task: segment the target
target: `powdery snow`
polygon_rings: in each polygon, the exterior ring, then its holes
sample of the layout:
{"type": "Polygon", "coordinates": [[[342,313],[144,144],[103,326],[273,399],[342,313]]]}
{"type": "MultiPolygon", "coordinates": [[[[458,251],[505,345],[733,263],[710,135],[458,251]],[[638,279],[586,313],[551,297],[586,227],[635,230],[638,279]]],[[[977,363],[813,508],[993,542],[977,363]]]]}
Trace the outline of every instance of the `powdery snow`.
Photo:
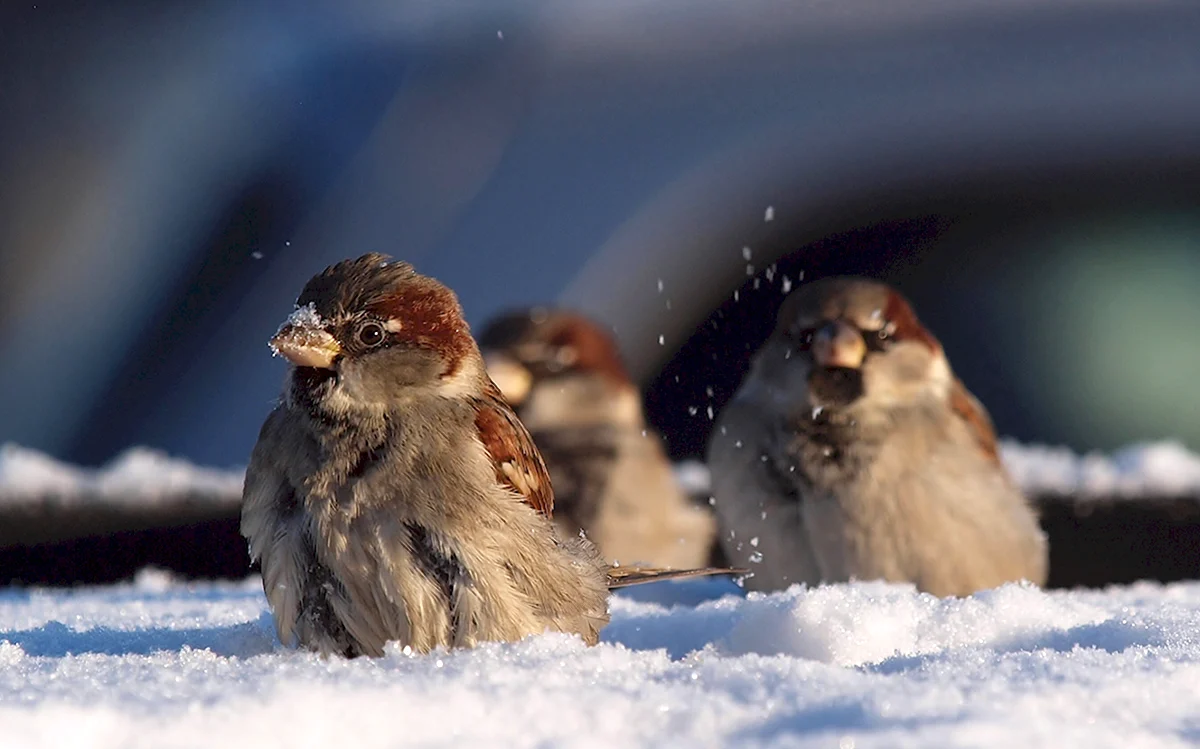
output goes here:
{"type": "Polygon", "coordinates": [[[1127,497],[1193,494],[1200,490],[1200,458],[1178,442],[1161,442],[1132,445],[1107,456],[1096,453],[1079,456],[1067,448],[1023,445],[1007,440],[1000,446],[1004,462],[1020,485],[1030,492],[1077,494],[1081,496],[1112,496],[1127,497]]]}
{"type": "Polygon", "coordinates": [[[418,656],[393,650],[381,660],[328,660],[278,647],[257,579],[240,584],[183,585],[151,572],[133,584],[100,590],[0,592],[0,745],[24,747],[327,746],[751,746],[1181,746],[1200,738],[1200,584],[1142,585],[1099,592],[1052,592],[1012,585],[964,599],[934,599],[901,585],[853,584],[746,597],[724,580],[661,584],[658,593],[684,604],[668,608],[643,589],[640,601],[618,596],[602,644],[590,649],[571,636],[547,635],[465,651],[418,656]]]}

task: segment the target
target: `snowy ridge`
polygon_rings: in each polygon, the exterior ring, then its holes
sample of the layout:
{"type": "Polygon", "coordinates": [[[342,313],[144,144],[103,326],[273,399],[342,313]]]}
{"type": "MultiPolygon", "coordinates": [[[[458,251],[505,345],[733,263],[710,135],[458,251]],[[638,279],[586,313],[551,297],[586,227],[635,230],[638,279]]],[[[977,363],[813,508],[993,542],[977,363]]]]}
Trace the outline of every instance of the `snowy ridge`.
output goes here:
{"type": "MultiPolygon", "coordinates": [[[[131,448],[101,470],[90,470],[60,462],[42,453],[12,444],[0,445],[0,502],[40,499],[49,496],[62,500],[94,498],[126,503],[152,502],[174,498],[183,493],[207,494],[233,501],[241,492],[243,471],[204,468],[145,447],[131,448]]],[[[1077,495],[1081,497],[1126,497],[1200,494],[1200,457],[1175,441],[1133,445],[1109,455],[1095,453],[1079,456],[1067,448],[1020,444],[1005,440],[1001,445],[1002,458],[1014,478],[1029,495],[1048,494],[1077,495]]],[[[685,461],[676,465],[676,477],[691,495],[702,496],[709,492],[709,469],[699,461],[685,461]]]]}
{"type": "MultiPolygon", "coordinates": [[[[1095,453],[1079,456],[1068,448],[1021,444],[1006,439],[1000,445],[1002,461],[1026,494],[1033,496],[1047,494],[1075,495],[1081,498],[1098,497],[1115,497],[1132,498],[1149,496],[1200,495],[1200,457],[1179,443],[1169,441],[1132,445],[1108,455],[1095,453]]],[[[690,494],[702,496],[709,491],[709,475],[706,466],[696,461],[688,461],[677,465],[676,477],[690,494]]]]}
{"type": "Polygon", "coordinates": [[[663,592],[702,601],[690,607],[615,597],[602,644],[590,649],[573,637],[547,634],[511,644],[487,644],[475,650],[417,656],[393,648],[382,660],[330,661],[279,647],[256,579],[241,584],[183,585],[151,572],[132,584],[105,589],[0,594],[0,722],[5,746],[161,747],[174,746],[353,746],[669,746],[998,746],[1183,746],[1200,736],[1200,584],[1143,585],[1100,592],[1046,592],[1014,584],[963,599],[936,599],[900,585],[850,584],[743,597],[726,582],[665,583],[663,592]]]}
{"type": "Polygon", "coordinates": [[[212,495],[216,498],[241,496],[242,471],[227,471],[198,467],[186,461],[172,458],[163,453],[145,448],[134,448],[126,451],[105,468],[91,471],[61,462],[39,452],[7,443],[0,446],[0,500],[13,502],[43,500],[49,496],[61,501],[102,499],[106,501],[128,503],[153,502],[160,500],[176,500],[184,493],[212,495]]]}
{"type": "Polygon", "coordinates": [[[1108,456],[1096,453],[1079,456],[1067,448],[1021,445],[1011,441],[1001,443],[1002,458],[1012,475],[1027,493],[1050,493],[1075,494],[1082,497],[1097,496],[1133,497],[1150,495],[1163,496],[1200,493],[1200,458],[1178,442],[1159,442],[1134,445],[1119,450],[1108,456]]]}

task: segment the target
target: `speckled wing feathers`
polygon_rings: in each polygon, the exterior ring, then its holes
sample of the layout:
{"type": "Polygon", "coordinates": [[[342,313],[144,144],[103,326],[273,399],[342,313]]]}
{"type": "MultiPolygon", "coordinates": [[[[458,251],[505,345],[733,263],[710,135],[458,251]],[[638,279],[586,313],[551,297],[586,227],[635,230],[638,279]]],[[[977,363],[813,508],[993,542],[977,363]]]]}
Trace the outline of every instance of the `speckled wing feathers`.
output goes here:
{"type": "Polygon", "coordinates": [[[495,467],[498,482],[509,487],[538,512],[548,518],[552,515],[554,499],[551,483],[546,467],[527,430],[503,399],[497,387],[489,379],[483,397],[478,403],[475,424],[482,442],[495,467]]]}

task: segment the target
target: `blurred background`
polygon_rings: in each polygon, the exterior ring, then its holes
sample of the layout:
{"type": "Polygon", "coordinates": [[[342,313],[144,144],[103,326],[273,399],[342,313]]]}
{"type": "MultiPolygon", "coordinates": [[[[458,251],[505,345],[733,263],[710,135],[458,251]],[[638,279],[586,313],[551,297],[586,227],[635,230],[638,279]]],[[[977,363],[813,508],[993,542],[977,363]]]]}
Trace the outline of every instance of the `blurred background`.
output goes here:
{"type": "Polygon", "coordinates": [[[285,371],[264,346],[308,276],[332,261],[374,250],[407,260],[458,290],[473,326],[509,305],[556,300],[586,309],[613,325],[677,457],[698,455],[708,432],[707,406],[719,407],[741,377],[748,353],[765,337],[783,285],[831,273],[862,272],[901,285],[1006,436],[1086,450],[1172,436],[1200,448],[1194,381],[1200,353],[1200,7],[1162,2],[720,2],[371,2],[325,4],[126,2],[88,8],[52,2],[6,10],[0,41],[0,437],[83,465],[101,463],[129,445],[144,443],[207,465],[242,465],[285,371]]]}
{"type": "Polygon", "coordinates": [[[1001,435],[1085,451],[1168,437],[1200,450],[1196,387],[1200,348],[1200,6],[1187,2],[979,0],[677,0],[345,1],[335,4],[116,0],[102,6],[44,2],[0,10],[0,440],[89,466],[103,463],[131,445],[147,445],[210,466],[242,466],[285,375],[265,345],[308,277],[333,261],[375,250],[409,261],[457,290],[473,327],[510,305],[555,301],[589,312],[613,327],[674,458],[699,457],[715,412],[733,392],[787,288],[822,275],[857,272],[898,284],[943,343],[962,379],[990,409],[1001,435]]]}

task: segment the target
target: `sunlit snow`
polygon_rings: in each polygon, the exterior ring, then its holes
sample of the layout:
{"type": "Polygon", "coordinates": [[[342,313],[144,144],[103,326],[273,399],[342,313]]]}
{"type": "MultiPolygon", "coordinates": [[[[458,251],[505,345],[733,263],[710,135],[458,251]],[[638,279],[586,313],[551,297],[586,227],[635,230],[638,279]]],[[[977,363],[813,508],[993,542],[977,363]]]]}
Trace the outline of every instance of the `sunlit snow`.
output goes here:
{"type": "Polygon", "coordinates": [[[964,599],[937,600],[901,585],[855,584],[743,597],[727,582],[664,584],[612,602],[613,620],[597,648],[560,634],[458,652],[409,655],[394,649],[382,660],[327,660],[279,647],[256,579],[240,584],[188,585],[146,572],[133,584],[104,589],[0,593],[0,743],[9,746],[157,747],[170,746],[656,746],[998,746],[1174,746],[1200,739],[1200,584],[1144,585],[1101,592],[1053,592],[1012,585],[964,599]],[[681,604],[671,607],[644,599],[656,597],[681,604]]]}

